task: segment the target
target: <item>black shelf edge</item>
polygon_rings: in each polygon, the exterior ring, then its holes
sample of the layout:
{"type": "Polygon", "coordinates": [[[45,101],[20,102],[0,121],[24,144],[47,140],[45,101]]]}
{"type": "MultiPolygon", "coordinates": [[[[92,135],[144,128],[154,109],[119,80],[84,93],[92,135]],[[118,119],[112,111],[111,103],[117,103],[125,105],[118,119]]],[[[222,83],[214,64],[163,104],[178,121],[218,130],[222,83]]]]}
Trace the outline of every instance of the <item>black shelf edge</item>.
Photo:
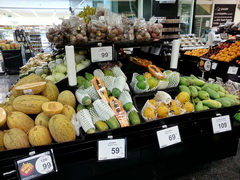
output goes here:
{"type": "MultiPolygon", "coordinates": [[[[77,48],[83,48],[96,47],[100,45],[101,46],[115,46],[117,48],[137,47],[142,46],[148,46],[157,45],[162,43],[162,40],[155,40],[151,39],[148,41],[144,41],[132,40],[128,41],[114,42],[104,41],[106,42],[90,42],[84,43],[73,45],[76,49],[77,48]]],[[[56,45],[57,50],[58,49],[65,48],[65,46],[70,45],[72,45],[73,44],[67,44],[65,45],[56,45]]]]}

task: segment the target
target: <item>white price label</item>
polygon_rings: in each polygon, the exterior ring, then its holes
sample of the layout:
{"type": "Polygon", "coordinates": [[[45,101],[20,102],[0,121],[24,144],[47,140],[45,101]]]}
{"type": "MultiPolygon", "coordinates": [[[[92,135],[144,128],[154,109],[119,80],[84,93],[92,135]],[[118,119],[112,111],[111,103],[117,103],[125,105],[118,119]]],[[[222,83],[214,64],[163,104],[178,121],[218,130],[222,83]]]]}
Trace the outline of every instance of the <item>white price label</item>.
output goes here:
{"type": "Polygon", "coordinates": [[[238,71],[238,67],[232,66],[231,65],[228,69],[227,75],[228,74],[233,74],[233,75],[237,74],[238,71]]]}
{"type": "Polygon", "coordinates": [[[181,142],[181,139],[178,126],[175,126],[161,130],[157,131],[157,135],[160,148],[163,148],[177,143],[181,142]]]}
{"type": "Polygon", "coordinates": [[[214,62],[212,64],[212,69],[215,70],[216,70],[218,63],[214,62]]]}
{"type": "Polygon", "coordinates": [[[37,172],[39,172],[41,174],[47,174],[52,171],[53,171],[54,168],[53,167],[52,159],[51,156],[47,155],[42,155],[44,156],[39,157],[36,162],[35,165],[37,172]]]}
{"type": "Polygon", "coordinates": [[[19,179],[24,180],[33,179],[37,177],[40,177],[47,174],[58,171],[57,168],[52,150],[50,151],[48,151],[38,154],[27,157],[20,160],[16,160],[16,164],[18,171],[19,179]]]}
{"type": "Polygon", "coordinates": [[[210,71],[211,69],[211,62],[212,61],[208,60],[207,61],[206,60],[204,64],[204,68],[206,71],[210,71]]]}
{"type": "Polygon", "coordinates": [[[95,47],[91,48],[91,58],[92,62],[96,62],[111,61],[113,60],[113,53],[112,46],[106,46],[102,47],[95,47]]]}
{"type": "Polygon", "coordinates": [[[233,130],[232,129],[229,115],[225,115],[225,116],[216,117],[211,119],[212,120],[213,132],[215,134],[224,132],[229,131],[233,130]]]}
{"type": "Polygon", "coordinates": [[[150,52],[149,51],[150,46],[149,48],[149,46],[144,46],[141,48],[141,52],[142,51],[146,53],[150,52]]]}
{"type": "Polygon", "coordinates": [[[98,142],[98,160],[100,161],[107,160],[118,159],[125,158],[126,156],[126,139],[124,138],[122,139],[118,139],[100,140],[98,142]]]}
{"type": "Polygon", "coordinates": [[[32,90],[33,89],[25,89],[27,90],[23,90],[23,93],[26,95],[33,95],[34,94],[32,90]]]}
{"type": "Polygon", "coordinates": [[[160,53],[160,48],[158,47],[152,47],[150,53],[155,55],[159,55],[160,53]]]}

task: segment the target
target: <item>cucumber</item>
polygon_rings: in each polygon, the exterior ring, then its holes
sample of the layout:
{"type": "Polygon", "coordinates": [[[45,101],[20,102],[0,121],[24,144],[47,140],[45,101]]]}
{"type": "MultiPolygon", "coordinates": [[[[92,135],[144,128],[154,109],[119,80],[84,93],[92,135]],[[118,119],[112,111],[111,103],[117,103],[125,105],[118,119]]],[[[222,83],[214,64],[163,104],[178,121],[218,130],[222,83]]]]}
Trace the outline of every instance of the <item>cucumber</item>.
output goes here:
{"type": "Polygon", "coordinates": [[[105,121],[110,128],[111,129],[113,129],[120,128],[120,124],[116,118],[117,117],[113,116],[111,118],[106,121],[105,121]]]}
{"type": "Polygon", "coordinates": [[[131,111],[128,116],[129,120],[132,125],[140,124],[141,122],[141,121],[137,112],[135,111],[131,111]]]}

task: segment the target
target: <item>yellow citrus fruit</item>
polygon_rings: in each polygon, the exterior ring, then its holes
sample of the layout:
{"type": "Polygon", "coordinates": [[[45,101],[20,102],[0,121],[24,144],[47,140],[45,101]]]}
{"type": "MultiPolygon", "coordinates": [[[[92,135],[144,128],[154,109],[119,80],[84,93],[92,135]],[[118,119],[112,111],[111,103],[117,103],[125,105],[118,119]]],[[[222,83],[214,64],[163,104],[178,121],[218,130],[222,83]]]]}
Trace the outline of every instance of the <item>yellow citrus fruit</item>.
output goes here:
{"type": "Polygon", "coordinates": [[[174,115],[178,115],[181,114],[181,108],[177,105],[172,106],[170,108],[170,113],[171,111],[174,115]]]}
{"type": "Polygon", "coordinates": [[[149,103],[155,107],[157,106],[157,102],[153,99],[151,99],[150,98],[149,103]]]}
{"type": "Polygon", "coordinates": [[[144,109],[143,113],[144,117],[149,118],[147,119],[151,119],[155,117],[155,112],[154,108],[150,107],[148,107],[144,109]]]}
{"type": "Polygon", "coordinates": [[[186,112],[192,112],[194,109],[194,105],[193,104],[189,102],[185,102],[182,107],[182,108],[186,110],[186,112]]]}
{"type": "Polygon", "coordinates": [[[165,106],[159,106],[156,111],[157,111],[157,114],[158,118],[163,118],[168,117],[169,109],[165,106]]]}
{"type": "Polygon", "coordinates": [[[181,103],[183,104],[184,103],[190,100],[190,96],[187,92],[183,91],[181,92],[176,96],[176,100],[177,100],[181,103]]]}
{"type": "Polygon", "coordinates": [[[153,77],[152,76],[152,74],[150,73],[144,73],[144,77],[147,78],[153,77]]]}

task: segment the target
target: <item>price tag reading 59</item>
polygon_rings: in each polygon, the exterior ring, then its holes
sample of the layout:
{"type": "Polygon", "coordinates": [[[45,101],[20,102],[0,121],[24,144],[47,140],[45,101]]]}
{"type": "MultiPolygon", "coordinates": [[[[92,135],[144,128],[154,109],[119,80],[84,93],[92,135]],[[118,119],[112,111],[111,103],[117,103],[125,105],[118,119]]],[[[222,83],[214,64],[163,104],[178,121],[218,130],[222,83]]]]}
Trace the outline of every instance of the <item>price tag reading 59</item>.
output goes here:
{"type": "Polygon", "coordinates": [[[92,62],[96,62],[111,61],[113,60],[113,51],[112,46],[105,46],[101,47],[95,47],[91,48],[91,58],[92,62]]]}
{"type": "Polygon", "coordinates": [[[233,130],[232,129],[229,115],[224,115],[226,116],[223,116],[212,118],[213,133],[215,134],[224,132],[229,131],[233,130]]]}
{"type": "Polygon", "coordinates": [[[115,159],[125,158],[126,156],[126,139],[122,138],[124,139],[117,139],[99,140],[98,143],[98,159],[99,161],[115,159]]]}
{"type": "Polygon", "coordinates": [[[160,148],[163,148],[177,143],[181,142],[181,139],[178,126],[175,126],[161,130],[157,131],[157,135],[160,148]]]}

